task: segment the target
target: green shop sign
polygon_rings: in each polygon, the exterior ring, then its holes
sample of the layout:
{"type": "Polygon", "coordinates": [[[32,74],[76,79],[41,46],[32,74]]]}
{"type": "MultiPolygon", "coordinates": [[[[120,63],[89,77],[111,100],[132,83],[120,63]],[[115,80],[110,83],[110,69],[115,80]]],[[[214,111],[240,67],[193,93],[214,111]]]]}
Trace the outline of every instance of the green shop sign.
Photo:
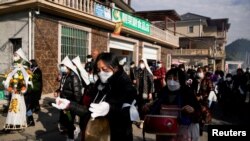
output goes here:
{"type": "Polygon", "coordinates": [[[130,28],[135,30],[146,34],[150,34],[150,23],[148,21],[135,17],[133,17],[133,16],[116,9],[112,9],[112,21],[115,22],[122,22],[123,24],[123,26],[130,28]]]}

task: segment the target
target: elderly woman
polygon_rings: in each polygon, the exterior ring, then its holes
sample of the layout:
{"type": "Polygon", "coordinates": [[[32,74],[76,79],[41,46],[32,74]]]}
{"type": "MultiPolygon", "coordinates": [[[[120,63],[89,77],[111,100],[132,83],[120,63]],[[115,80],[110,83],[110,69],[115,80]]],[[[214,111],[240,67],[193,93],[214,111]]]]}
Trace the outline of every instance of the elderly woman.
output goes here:
{"type": "MultiPolygon", "coordinates": [[[[100,53],[96,59],[95,65],[95,69],[98,74],[99,80],[96,82],[94,96],[89,108],[85,106],[81,106],[75,103],[65,99],[57,98],[56,103],[52,105],[60,109],[67,109],[81,116],[91,114],[92,119],[89,122],[97,120],[105,117],[108,121],[110,130],[110,141],[133,141],[132,127],[131,114],[130,115],[131,104],[134,100],[136,95],[136,89],[134,88],[130,79],[119,64],[118,58],[114,54],[110,53],[100,53]]],[[[102,137],[96,135],[98,134],[93,130],[93,136],[98,136],[95,138],[96,141],[101,140],[102,137]]],[[[97,131],[101,125],[99,123],[97,131]]]]}

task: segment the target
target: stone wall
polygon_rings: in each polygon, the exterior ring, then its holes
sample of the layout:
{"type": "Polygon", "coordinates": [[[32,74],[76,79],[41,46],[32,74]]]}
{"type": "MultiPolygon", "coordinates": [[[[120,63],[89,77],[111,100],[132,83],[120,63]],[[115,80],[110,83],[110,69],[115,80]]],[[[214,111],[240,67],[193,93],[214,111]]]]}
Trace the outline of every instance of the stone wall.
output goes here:
{"type": "Polygon", "coordinates": [[[93,28],[92,31],[92,37],[91,42],[92,40],[91,45],[91,50],[98,50],[100,52],[105,52],[107,51],[108,39],[109,41],[108,37],[108,33],[107,32],[96,29],[93,28]]]}
{"type": "MultiPolygon", "coordinates": [[[[55,81],[59,73],[57,68],[58,64],[58,37],[59,39],[58,30],[59,23],[58,22],[47,17],[48,18],[36,18],[35,23],[35,54],[35,58],[37,61],[43,73],[43,85],[44,83],[43,93],[45,94],[54,92],[59,86],[59,83],[55,81]]],[[[100,52],[107,51],[108,37],[108,33],[99,29],[92,28],[91,33],[91,50],[97,50],[100,52]]],[[[87,25],[83,25],[84,28],[87,25]]],[[[76,24],[79,25],[79,23],[76,24]]]]}
{"type": "Polygon", "coordinates": [[[58,88],[59,83],[55,81],[58,74],[58,70],[57,66],[58,62],[58,23],[54,21],[46,19],[40,18],[36,18],[34,24],[35,22],[35,26],[34,30],[35,34],[34,40],[35,52],[34,50],[35,58],[42,71],[43,75],[43,93],[45,94],[53,92],[58,88]]]}

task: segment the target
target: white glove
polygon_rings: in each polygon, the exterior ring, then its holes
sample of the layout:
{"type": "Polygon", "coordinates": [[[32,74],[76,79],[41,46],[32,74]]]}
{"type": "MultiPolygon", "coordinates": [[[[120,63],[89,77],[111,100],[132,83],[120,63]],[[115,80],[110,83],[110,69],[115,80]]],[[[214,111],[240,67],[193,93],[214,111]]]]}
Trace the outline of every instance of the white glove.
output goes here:
{"type": "Polygon", "coordinates": [[[89,111],[93,112],[92,113],[91,116],[94,120],[96,117],[103,116],[104,116],[108,114],[110,107],[110,105],[106,102],[102,102],[98,104],[96,103],[91,103],[90,106],[89,111]]]}
{"type": "Polygon", "coordinates": [[[67,108],[69,106],[70,102],[69,100],[63,98],[57,97],[56,99],[56,103],[52,103],[52,106],[58,109],[62,109],[63,110],[67,108]]]}

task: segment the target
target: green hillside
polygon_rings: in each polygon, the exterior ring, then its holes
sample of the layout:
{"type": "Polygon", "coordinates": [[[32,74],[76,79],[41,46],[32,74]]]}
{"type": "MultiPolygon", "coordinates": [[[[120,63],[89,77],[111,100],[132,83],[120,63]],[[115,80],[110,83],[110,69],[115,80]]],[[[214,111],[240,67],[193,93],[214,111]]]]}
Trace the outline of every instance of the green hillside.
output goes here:
{"type": "Polygon", "coordinates": [[[250,64],[250,40],[246,39],[239,39],[226,46],[225,51],[226,49],[226,60],[231,61],[244,61],[243,67],[247,67],[248,66],[249,68],[250,64]]]}

